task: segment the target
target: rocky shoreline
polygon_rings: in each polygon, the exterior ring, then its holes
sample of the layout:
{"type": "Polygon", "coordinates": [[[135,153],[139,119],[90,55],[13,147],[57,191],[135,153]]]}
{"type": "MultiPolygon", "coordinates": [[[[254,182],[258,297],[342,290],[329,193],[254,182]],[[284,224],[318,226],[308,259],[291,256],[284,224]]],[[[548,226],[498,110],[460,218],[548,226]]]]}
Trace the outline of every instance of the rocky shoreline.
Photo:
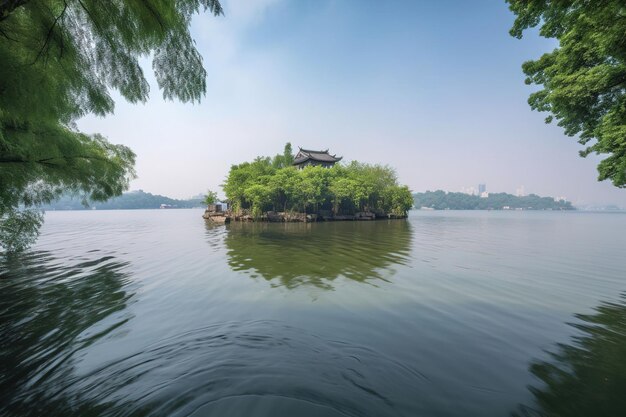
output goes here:
{"type": "Polygon", "coordinates": [[[367,211],[363,212],[358,212],[353,215],[335,215],[330,212],[314,213],[288,212],[279,212],[269,211],[264,213],[260,216],[254,217],[246,210],[236,213],[229,211],[219,211],[206,209],[202,217],[207,220],[217,223],[230,223],[231,221],[248,222],[270,222],[274,223],[291,222],[302,222],[306,223],[310,222],[331,221],[359,221],[383,219],[402,219],[407,217],[406,215],[400,216],[387,213],[376,213],[367,211]]]}

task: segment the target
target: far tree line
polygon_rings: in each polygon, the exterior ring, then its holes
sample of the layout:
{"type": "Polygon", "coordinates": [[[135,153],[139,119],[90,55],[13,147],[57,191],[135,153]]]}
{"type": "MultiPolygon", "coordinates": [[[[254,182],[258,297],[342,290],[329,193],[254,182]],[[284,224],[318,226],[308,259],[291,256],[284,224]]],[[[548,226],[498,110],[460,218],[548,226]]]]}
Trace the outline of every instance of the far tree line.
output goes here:
{"type": "Polygon", "coordinates": [[[414,194],[414,203],[416,208],[428,208],[438,210],[494,210],[513,209],[536,210],[573,210],[575,209],[570,202],[562,200],[556,201],[550,197],[543,197],[533,194],[525,196],[516,196],[505,193],[490,193],[488,197],[484,197],[457,192],[447,192],[440,190],[414,194]]]}
{"type": "Polygon", "coordinates": [[[125,193],[120,196],[111,198],[105,202],[85,202],[71,195],[65,195],[56,201],[42,206],[42,210],[87,210],[91,209],[106,210],[123,210],[146,209],[159,209],[164,205],[170,208],[194,208],[203,207],[204,203],[204,199],[200,197],[187,199],[176,199],[165,196],[142,191],[141,190],[125,193]]]}

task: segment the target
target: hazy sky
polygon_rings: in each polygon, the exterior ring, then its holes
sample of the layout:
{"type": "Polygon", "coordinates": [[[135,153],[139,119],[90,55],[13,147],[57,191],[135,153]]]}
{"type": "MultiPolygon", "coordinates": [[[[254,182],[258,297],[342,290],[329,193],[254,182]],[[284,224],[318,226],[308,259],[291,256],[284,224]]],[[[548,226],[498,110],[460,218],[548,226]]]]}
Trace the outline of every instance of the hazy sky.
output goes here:
{"type": "Polygon", "coordinates": [[[296,147],[327,149],[349,160],[386,164],[396,168],[400,181],[415,191],[442,189],[452,191],[486,182],[488,192],[512,192],[523,184],[527,193],[565,197],[577,204],[616,203],[626,207],[626,191],[596,181],[598,157],[579,158],[577,153],[582,147],[555,125],[545,125],[543,114],[531,111],[526,101],[533,87],[525,86],[520,64],[554,48],[557,44],[529,33],[520,41],[507,34],[514,19],[503,0],[443,1],[277,0],[222,0],[226,16],[215,18],[205,13],[194,20],[192,30],[208,73],[206,98],[198,105],[165,102],[152,79],[152,97],[146,105],[132,105],[117,99],[116,114],[103,119],[89,116],[78,123],[82,131],[103,133],[112,142],[128,145],[137,153],[137,178],[130,188],[182,198],[212,189],[219,191],[230,166],[256,157],[280,153],[288,140],[296,147]]]}

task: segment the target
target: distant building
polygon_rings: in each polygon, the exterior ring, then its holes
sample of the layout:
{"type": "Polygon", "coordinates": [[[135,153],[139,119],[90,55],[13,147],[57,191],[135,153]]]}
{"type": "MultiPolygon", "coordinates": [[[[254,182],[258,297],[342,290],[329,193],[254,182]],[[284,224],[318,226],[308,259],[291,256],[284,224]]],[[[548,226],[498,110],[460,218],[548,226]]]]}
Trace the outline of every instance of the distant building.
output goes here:
{"type": "Polygon", "coordinates": [[[482,196],[482,194],[486,192],[486,184],[479,184],[478,187],[478,194],[482,196]]]}
{"type": "Polygon", "coordinates": [[[485,191],[484,191],[480,193],[480,198],[487,198],[489,197],[489,193],[485,191]]]}
{"type": "Polygon", "coordinates": [[[477,195],[477,192],[475,188],[473,187],[467,187],[469,188],[462,187],[461,192],[465,194],[473,195],[477,195]]]}
{"type": "Polygon", "coordinates": [[[524,185],[520,185],[516,190],[516,196],[519,197],[523,197],[527,194],[525,194],[525,189],[524,185]]]}
{"type": "Polygon", "coordinates": [[[342,157],[336,157],[336,155],[330,155],[328,149],[324,151],[320,151],[308,150],[300,148],[294,159],[293,165],[297,167],[298,169],[302,169],[307,166],[322,166],[328,168],[334,166],[334,164],[342,159],[342,157]]]}

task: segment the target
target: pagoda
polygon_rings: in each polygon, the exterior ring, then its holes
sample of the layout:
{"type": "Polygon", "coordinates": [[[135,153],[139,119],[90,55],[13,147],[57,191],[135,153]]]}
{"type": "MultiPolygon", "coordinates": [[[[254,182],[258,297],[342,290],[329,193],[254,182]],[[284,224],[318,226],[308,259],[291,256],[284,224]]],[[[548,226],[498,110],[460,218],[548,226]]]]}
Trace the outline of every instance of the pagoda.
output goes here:
{"type": "Polygon", "coordinates": [[[328,149],[324,151],[307,150],[300,148],[294,159],[293,164],[295,166],[299,169],[302,169],[307,166],[321,166],[328,168],[334,166],[334,164],[342,159],[342,157],[336,157],[336,155],[330,155],[328,149]]]}

